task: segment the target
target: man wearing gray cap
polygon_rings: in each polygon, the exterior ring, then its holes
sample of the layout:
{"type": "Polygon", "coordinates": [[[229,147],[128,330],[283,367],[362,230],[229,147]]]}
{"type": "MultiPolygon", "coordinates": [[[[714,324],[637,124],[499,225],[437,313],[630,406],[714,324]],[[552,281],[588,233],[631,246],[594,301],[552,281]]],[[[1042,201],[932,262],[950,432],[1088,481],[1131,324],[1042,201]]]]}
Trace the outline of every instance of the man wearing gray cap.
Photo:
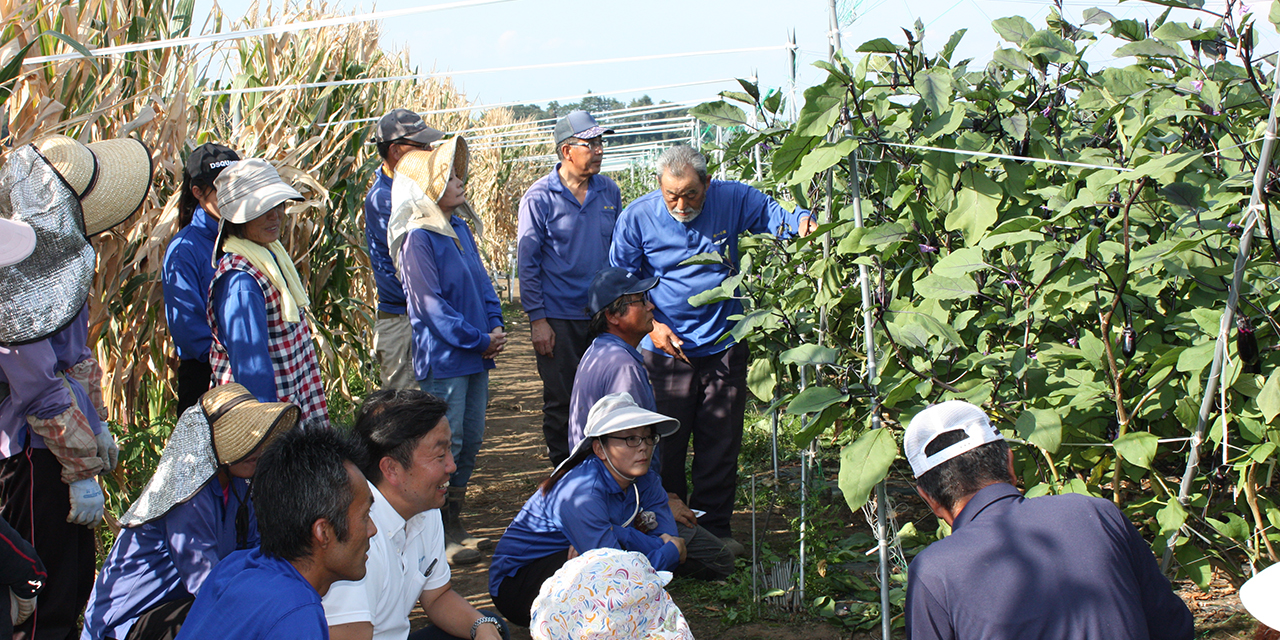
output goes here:
{"type": "Polygon", "coordinates": [[[382,165],[375,172],[373,184],[367,194],[364,205],[367,245],[378,293],[378,307],[374,333],[374,350],[379,364],[382,387],[390,389],[418,389],[412,359],[412,332],[407,314],[405,292],[389,253],[387,227],[391,212],[391,191],[395,168],[404,154],[417,149],[429,150],[444,136],[442,132],[425,124],[418,113],[398,107],[385,114],[378,123],[375,140],[382,165]]]}
{"type": "Polygon", "coordinates": [[[980,638],[994,640],[1031,638],[1191,640],[1193,633],[1193,617],[1160,571],[1148,544],[1114,503],[1076,493],[1027,499],[1016,488],[1012,452],[980,407],[954,399],[928,407],[911,419],[904,436],[904,451],[917,481],[917,491],[933,512],[953,529],[951,534],[918,554],[909,567],[905,612],[907,637],[913,640],[980,638]]]}
{"type": "Polygon", "coordinates": [[[620,189],[613,180],[600,174],[604,153],[604,135],[614,132],[599,125],[587,111],[573,111],[558,121],[555,130],[556,153],[560,161],[548,175],[535,182],[524,195],[519,208],[518,257],[521,302],[529,317],[538,370],[544,385],[544,435],[552,464],[558,464],[569,456],[567,428],[575,372],[588,344],[587,289],[596,273],[606,265],[615,221],[621,208],[620,189]]]}

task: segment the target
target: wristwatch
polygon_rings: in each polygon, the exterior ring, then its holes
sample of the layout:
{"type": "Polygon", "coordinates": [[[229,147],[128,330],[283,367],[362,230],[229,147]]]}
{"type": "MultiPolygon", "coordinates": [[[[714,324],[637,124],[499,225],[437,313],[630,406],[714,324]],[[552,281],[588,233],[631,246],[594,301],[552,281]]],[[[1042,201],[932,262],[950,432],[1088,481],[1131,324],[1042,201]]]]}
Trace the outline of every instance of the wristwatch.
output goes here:
{"type": "Polygon", "coordinates": [[[474,621],[470,634],[471,640],[475,640],[479,626],[486,623],[493,624],[497,630],[501,631],[498,619],[491,616],[484,616],[474,621]]]}

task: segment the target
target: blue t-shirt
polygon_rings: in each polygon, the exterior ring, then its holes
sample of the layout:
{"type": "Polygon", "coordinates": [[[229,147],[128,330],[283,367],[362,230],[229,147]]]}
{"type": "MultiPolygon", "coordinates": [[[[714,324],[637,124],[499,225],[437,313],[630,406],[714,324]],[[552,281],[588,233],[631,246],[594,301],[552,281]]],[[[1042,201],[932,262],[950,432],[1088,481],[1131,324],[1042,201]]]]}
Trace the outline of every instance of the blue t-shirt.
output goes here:
{"type": "Polygon", "coordinates": [[[586,312],[588,288],[596,273],[608,266],[609,248],[616,220],[621,210],[620,189],[612,179],[603,175],[594,175],[588,179],[586,196],[581,204],[561,181],[558,173],[561,165],[557,164],[548,175],[535,182],[522,197],[518,213],[518,258],[521,302],[531,321],[547,318],[584,321],[589,317],[586,312]]]}
{"type": "Polygon", "coordinates": [[[1012,485],[997,482],[974,493],[953,522],[951,535],[934,543],[915,557],[909,568],[906,607],[906,635],[913,640],[980,638],[991,640],[1038,638],[1061,640],[1190,640],[1194,633],[1192,616],[1160,571],[1150,547],[1118,508],[1106,500],[1075,494],[1026,498],[1012,485]]]}
{"type": "Polygon", "coordinates": [[[215,478],[186,502],[178,505],[162,517],[139,526],[122,528],[98,575],[84,615],[85,622],[80,640],[100,640],[105,637],[125,638],[138,616],[156,605],[187,597],[198,592],[215,566],[236,549],[237,539],[235,521],[241,502],[248,506],[247,548],[257,547],[259,539],[251,504],[248,499],[249,484],[243,479],[233,478],[226,493],[227,501],[223,502],[224,490],[215,478]]]}
{"type": "Polygon", "coordinates": [[[662,540],[659,534],[677,535],[676,525],[668,504],[668,498],[657,472],[651,468],[633,487],[622,488],[599,458],[590,457],[569,472],[545,495],[538,489],[507,528],[494,551],[489,576],[489,592],[496,597],[501,581],[533,561],[564,550],[571,546],[580,554],[595,548],[611,548],[644,553],[656,570],[672,571],[679,563],[679,551],[675,545],[662,540]],[[646,533],[626,524],[638,507],[642,511],[653,511],[657,521],[656,530],[646,533]]]}
{"type": "Polygon", "coordinates": [[[234,381],[244,386],[260,402],[279,402],[267,320],[266,295],[256,279],[246,271],[228,270],[213,284],[211,302],[221,341],[226,352],[234,381]]]}
{"type": "MultiPolygon", "coordinates": [[[[724,279],[738,272],[739,262],[738,240],[743,233],[772,233],[782,236],[794,234],[809,212],[799,208],[789,213],[769,196],[744,183],[711,180],[700,215],[690,223],[681,223],[670,215],[660,191],[653,191],[632,202],[618,218],[610,253],[611,266],[624,268],[642,279],[659,275],[661,282],[649,292],[655,305],[655,319],[669,326],[684,342],[682,349],[687,356],[698,357],[716,354],[733,346],[733,340],[718,341],[735,323],[728,318],[743,312],[742,303],[735,298],[699,307],[689,305],[690,297],[720,285],[724,279]],[[695,254],[717,252],[725,258],[724,263],[687,265],[680,264],[695,254]]],[[[661,353],[646,336],[640,348],[661,353]]]]}
{"type": "Polygon", "coordinates": [[[405,283],[414,344],[413,353],[415,376],[417,380],[452,378],[480,373],[495,366],[493,359],[483,359],[482,355],[490,345],[489,332],[503,325],[501,305],[482,262],[469,227],[456,215],[449,221],[459,240],[419,228],[409,231],[400,249],[401,274],[405,283]]]}
{"type": "Polygon", "coordinates": [[[381,167],[375,173],[375,180],[366,196],[364,204],[366,241],[378,295],[378,310],[395,314],[406,314],[406,295],[389,252],[387,229],[391,212],[391,191],[393,180],[384,173],[381,167]]]}
{"type": "Polygon", "coordinates": [[[193,359],[207,362],[212,341],[212,334],[207,317],[207,304],[210,284],[216,269],[212,262],[219,222],[198,206],[189,224],[177,232],[166,249],[163,265],[163,291],[167,324],[179,358],[183,360],[193,359]]]}
{"type": "Polygon", "coordinates": [[[236,551],[222,561],[207,578],[179,632],[176,640],[222,640],[230,638],[241,640],[328,640],[329,634],[321,598],[313,586],[288,561],[264,554],[256,548],[251,550],[236,551]]]}

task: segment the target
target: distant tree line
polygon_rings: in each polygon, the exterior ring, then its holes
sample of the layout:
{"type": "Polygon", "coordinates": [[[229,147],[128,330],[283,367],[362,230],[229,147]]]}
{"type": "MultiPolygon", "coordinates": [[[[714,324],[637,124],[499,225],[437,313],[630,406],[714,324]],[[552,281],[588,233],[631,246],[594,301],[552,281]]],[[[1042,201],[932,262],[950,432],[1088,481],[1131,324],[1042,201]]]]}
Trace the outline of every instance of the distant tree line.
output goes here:
{"type": "MultiPolygon", "coordinates": [[[[635,108],[668,104],[668,101],[655,102],[647,95],[625,102],[609,97],[590,95],[580,101],[562,104],[556,101],[548,102],[545,108],[534,104],[520,105],[509,107],[516,120],[527,118],[535,120],[542,120],[559,118],[575,110],[585,110],[594,114],[628,108],[635,108]]],[[[671,140],[682,140],[688,138],[687,133],[679,132],[668,132],[652,134],[630,134],[620,133],[609,138],[610,145],[618,145],[671,140]]],[[[612,120],[606,125],[616,128],[625,123],[637,123],[689,115],[687,107],[665,111],[641,114],[612,120]]]]}

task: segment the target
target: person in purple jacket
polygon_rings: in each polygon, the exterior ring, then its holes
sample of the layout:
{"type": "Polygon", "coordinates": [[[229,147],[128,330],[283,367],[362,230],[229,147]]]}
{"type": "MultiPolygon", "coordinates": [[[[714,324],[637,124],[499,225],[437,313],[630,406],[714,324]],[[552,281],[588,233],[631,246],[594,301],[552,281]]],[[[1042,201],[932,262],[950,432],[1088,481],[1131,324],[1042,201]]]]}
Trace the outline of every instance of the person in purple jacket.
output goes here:
{"type": "Polygon", "coordinates": [[[416,112],[397,107],[379,119],[375,140],[382,164],[375,172],[374,179],[364,201],[365,230],[368,253],[374,274],[378,300],[373,347],[380,371],[382,389],[418,389],[414,375],[412,330],[406,308],[405,291],[388,248],[388,226],[391,213],[391,188],[399,160],[407,153],[416,150],[430,151],[443,136],[442,132],[427,125],[416,112]]]}
{"type": "Polygon", "coordinates": [[[414,370],[421,389],[444,400],[450,406],[446,416],[452,431],[452,452],[458,469],[450,477],[448,497],[442,511],[446,538],[446,557],[451,565],[479,562],[479,549],[490,544],[488,539],[472,537],[461,523],[466,491],[483,440],[488,393],[488,372],[507,340],[501,306],[480,256],[471,228],[481,234],[481,222],[467,202],[463,186],[467,174],[468,154],[465,139],[454,137],[430,152],[414,151],[402,157],[392,189],[393,210],[388,233],[389,247],[396,259],[405,288],[414,341],[414,370]]]}
{"type": "Polygon", "coordinates": [[[165,316],[179,359],[176,384],[177,392],[177,415],[181,415],[211,387],[212,368],[209,362],[209,353],[213,338],[207,319],[208,290],[216,268],[210,261],[214,253],[220,218],[217,207],[217,192],[213,181],[226,167],[240,159],[236,152],[227,147],[213,143],[205,143],[191,152],[185,163],[179,201],[179,229],[166,249],[162,270],[165,316]]]}
{"type": "Polygon", "coordinates": [[[548,175],[535,182],[521,198],[518,215],[518,257],[521,302],[528,315],[539,375],[543,382],[543,432],[551,463],[556,466],[568,456],[574,444],[567,441],[571,397],[577,366],[588,346],[587,288],[596,272],[607,265],[609,247],[621,203],[620,189],[612,179],[600,174],[605,149],[604,136],[614,132],[599,125],[587,111],[573,111],[557,122],[554,135],[559,162],[548,175]]]}
{"type": "Polygon", "coordinates": [[[81,640],[158,640],[174,637],[198,592],[215,565],[235,550],[257,547],[259,541],[256,520],[249,498],[249,484],[263,449],[275,437],[296,427],[301,412],[295,404],[259,402],[241,385],[233,383],[212,388],[181,416],[162,454],[154,474],[138,498],[119,521],[122,527],[100,570],[85,614],[81,640]]]}
{"type": "Polygon", "coordinates": [[[96,561],[94,528],[103,517],[104,495],[95,476],[115,468],[120,453],[106,424],[107,411],[101,388],[102,370],[88,345],[89,323],[88,289],[74,299],[61,285],[66,275],[60,267],[74,258],[59,249],[72,234],[86,247],[86,237],[118,225],[141,206],[150,188],[151,154],[140,141],[129,139],[106,140],[85,145],[64,136],[50,136],[35,143],[41,163],[57,172],[53,179],[32,183],[33,172],[15,179],[14,164],[31,167],[30,144],[11,153],[0,182],[8,190],[0,195],[0,215],[29,222],[36,232],[37,244],[30,261],[0,268],[0,324],[8,324],[14,307],[52,302],[64,309],[80,311],[48,337],[0,348],[0,484],[0,515],[36,549],[45,565],[49,580],[37,599],[36,614],[14,629],[14,638],[72,638],[92,585],[96,561]],[[50,220],[45,214],[56,211],[66,212],[69,205],[79,219],[72,224],[50,220]]]}

